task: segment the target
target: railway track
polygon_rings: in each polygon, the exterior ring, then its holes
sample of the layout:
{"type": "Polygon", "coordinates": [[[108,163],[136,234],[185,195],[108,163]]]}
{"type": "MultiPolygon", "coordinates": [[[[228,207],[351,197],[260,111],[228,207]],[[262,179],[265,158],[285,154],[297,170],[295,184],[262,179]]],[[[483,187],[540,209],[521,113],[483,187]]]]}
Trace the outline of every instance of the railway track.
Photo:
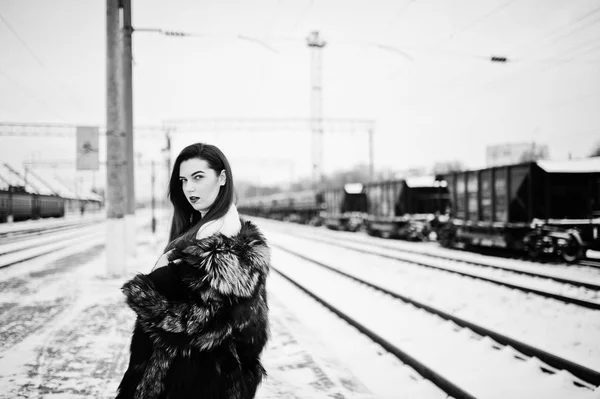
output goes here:
{"type": "Polygon", "coordinates": [[[89,226],[79,226],[77,227],[73,227],[66,230],[48,232],[35,239],[28,239],[6,244],[0,244],[0,257],[6,255],[26,251],[30,249],[46,245],[61,240],[67,239],[81,235],[81,230],[89,226]]]}
{"type": "Polygon", "coordinates": [[[98,236],[100,223],[96,222],[94,224],[86,223],[84,225],[70,226],[66,232],[62,229],[58,231],[54,229],[45,232],[44,236],[36,239],[30,237],[21,241],[7,244],[3,242],[0,246],[0,269],[5,268],[31,260],[62,250],[79,242],[91,239],[98,236]]]}
{"type": "Polygon", "coordinates": [[[287,233],[301,238],[317,242],[324,243],[353,251],[377,256],[389,259],[406,262],[429,268],[448,272],[500,285],[525,292],[532,293],[545,297],[595,310],[600,310],[600,285],[595,283],[561,277],[543,273],[538,273],[490,264],[464,260],[435,254],[428,254],[413,250],[408,250],[385,244],[373,242],[373,240],[366,241],[346,236],[340,237],[316,232],[312,234],[299,233],[295,228],[292,232],[288,228],[287,233]],[[493,277],[485,272],[485,268],[498,270],[506,273],[523,276],[530,278],[545,280],[555,283],[554,292],[547,288],[541,289],[534,286],[540,283],[531,279],[518,283],[510,282],[510,278],[502,277],[493,277]],[[571,291],[580,297],[561,293],[559,291],[571,291]],[[474,266],[482,269],[482,271],[467,267],[462,265],[474,266]]]}
{"type": "Polygon", "coordinates": [[[595,269],[600,269],[600,252],[591,250],[593,258],[583,259],[574,264],[568,264],[549,261],[543,262],[514,256],[514,252],[509,253],[503,252],[496,248],[475,247],[471,250],[459,247],[451,249],[442,248],[438,243],[413,242],[402,240],[392,240],[379,238],[361,234],[342,231],[335,231],[298,224],[283,222],[260,218],[260,222],[268,223],[279,229],[283,228],[293,234],[302,231],[311,236],[318,235],[327,238],[342,238],[346,242],[365,244],[401,252],[425,255],[435,258],[454,261],[460,261],[474,265],[509,271],[526,275],[530,273],[536,276],[546,277],[558,280],[567,275],[566,280],[573,281],[585,287],[587,277],[597,277],[595,286],[600,285],[600,272],[595,269]],[[574,275],[580,275],[579,279],[571,277],[574,275]]]}
{"type": "Polygon", "coordinates": [[[89,226],[100,223],[105,218],[97,218],[97,219],[81,221],[61,223],[44,226],[32,227],[20,229],[13,229],[5,231],[0,231],[0,244],[7,244],[27,240],[33,237],[45,235],[79,228],[89,226]]]}
{"type": "Polygon", "coordinates": [[[583,366],[449,314],[344,272],[292,250],[271,243],[283,256],[274,253],[274,270],[280,274],[414,369],[449,395],[456,398],[545,397],[588,397],[600,384],[600,373],[583,366]],[[559,393],[556,389],[566,389],[563,383],[566,378],[572,383],[568,392],[559,393]],[[286,261],[286,257],[301,259],[302,267],[298,262],[286,261]],[[544,390],[551,390],[552,395],[544,396],[544,390]],[[532,381],[526,381],[523,375],[528,375],[532,381]],[[525,393],[537,392],[532,397],[525,393]],[[565,375],[564,370],[573,375],[565,375]]]}
{"type": "Polygon", "coordinates": [[[588,267],[600,269],[600,260],[592,259],[585,259],[580,261],[579,260],[579,264],[584,266],[588,266],[588,267]]]}

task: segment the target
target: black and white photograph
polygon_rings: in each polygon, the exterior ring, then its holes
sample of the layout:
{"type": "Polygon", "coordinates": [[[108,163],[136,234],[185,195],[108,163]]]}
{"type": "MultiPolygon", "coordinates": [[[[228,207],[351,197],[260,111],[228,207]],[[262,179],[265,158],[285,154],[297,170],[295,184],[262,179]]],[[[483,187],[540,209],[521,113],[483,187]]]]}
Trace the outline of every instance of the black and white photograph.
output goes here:
{"type": "Polygon", "coordinates": [[[600,0],[0,0],[0,399],[600,399],[600,0]]]}

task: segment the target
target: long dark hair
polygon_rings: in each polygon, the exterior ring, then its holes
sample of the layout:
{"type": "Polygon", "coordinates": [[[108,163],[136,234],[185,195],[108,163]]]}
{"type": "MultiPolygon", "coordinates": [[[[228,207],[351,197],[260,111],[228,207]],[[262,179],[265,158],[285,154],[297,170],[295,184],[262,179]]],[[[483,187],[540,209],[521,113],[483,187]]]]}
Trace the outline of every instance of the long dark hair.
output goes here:
{"type": "Polygon", "coordinates": [[[174,211],[169,238],[169,242],[164,251],[165,252],[175,247],[176,243],[181,240],[194,238],[201,227],[208,222],[223,217],[228,211],[234,200],[234,183],[231,168],[227,159],[221,150],[213,145],[201,143],[195,143],[184,148],[176,158],[169,184],[169,198],[174,207],[174,211]],[[182,189],[180,178],[180,167],[181,163],[193,158],[198,158],[206,161],[209,167],[215,171],[217,175],[224,171],[226,178],[226,184],[220,187],[219,192],[213,204],[203,217],[189,203],[182,189]]]}

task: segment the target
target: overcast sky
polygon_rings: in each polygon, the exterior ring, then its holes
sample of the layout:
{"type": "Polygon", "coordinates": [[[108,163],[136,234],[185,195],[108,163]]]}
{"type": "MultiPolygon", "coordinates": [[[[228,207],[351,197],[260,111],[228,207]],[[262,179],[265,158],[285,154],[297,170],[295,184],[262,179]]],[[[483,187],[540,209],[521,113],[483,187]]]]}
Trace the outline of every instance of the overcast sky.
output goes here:
{"type": "MultiPolygon", "coordinates": [[[[411,0],[397,1],[319,0],[269,1],[133,0],[133,28],[154,28],[191,33],[192,37],[172,37],[142,31],[134,32],[134,117],[136,125],[160,125],[164,120],[178,118],[248,117],[310,117],[310,54],[304,38],[317,29],[327,43],[323,51],[323,115],[327,118],[372,119],[375,123],[374,155],[376,167],[405,168],[431,165],[437,161],[458,160],[471,167],[483,166],[486,144],[531,141],[549,145],[552,159],[586,156],[600,137],[600,0],[411,0]],[[509,57],[507,63],[491,63],[490,55],[509,57]]],[[[105,124],[105,0],[0,0],[0,121],[105,124]]],[[[183,133],[175,137],[175,150],[191,142],[206,140],[221,145],[238,169],[253,170],[257,180],[269,181],[269,176],[284,178],[309,174],[310,132],[273,131],[262,134],[248,132],[214,135],[183,133]]],[[[12,138],[0,137],[0,158],[17,162],[23,157],[58,158],[75,157],[72,139],[12,138]]],[[[339,133],[325,137],[324,162],[327,170],[368,160],[367,135],[339,133]]],[[[161,159],[158,150],[164,142],[140,137],[135,147],[147,159],[161,159]]]]}

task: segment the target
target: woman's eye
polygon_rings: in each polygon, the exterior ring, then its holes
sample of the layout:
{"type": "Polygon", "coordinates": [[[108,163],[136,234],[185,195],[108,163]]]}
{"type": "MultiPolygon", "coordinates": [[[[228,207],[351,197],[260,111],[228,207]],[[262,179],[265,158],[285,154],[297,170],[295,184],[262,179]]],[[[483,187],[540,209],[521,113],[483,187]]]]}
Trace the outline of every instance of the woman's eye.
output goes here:
{"type": "Polygon", "coordinates": [[[199,180],[203,177],[199,175],[198,175],[194,177],[195,180],[199,180]]]}

